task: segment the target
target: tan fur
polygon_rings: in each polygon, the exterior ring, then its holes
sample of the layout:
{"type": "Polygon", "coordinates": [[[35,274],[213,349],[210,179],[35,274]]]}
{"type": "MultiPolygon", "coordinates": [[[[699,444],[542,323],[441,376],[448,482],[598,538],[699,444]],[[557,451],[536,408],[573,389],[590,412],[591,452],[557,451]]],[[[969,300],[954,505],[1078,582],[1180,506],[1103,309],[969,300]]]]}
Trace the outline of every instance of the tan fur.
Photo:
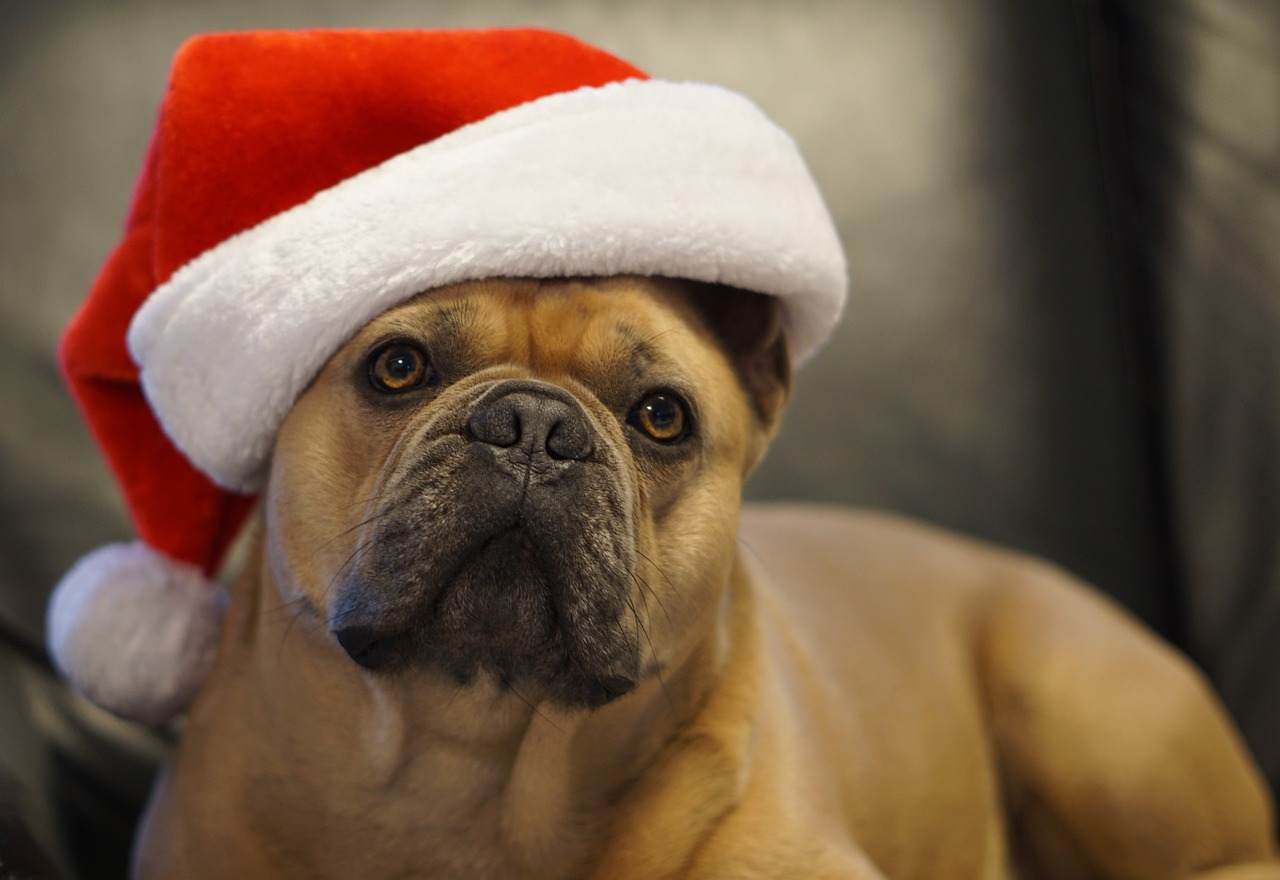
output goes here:
{"type": "Polygon", "coordinates": [[[614,279],[590,282],[482,281],[432,293],[376,320],[339,352],[298,402],[279,434],[251,564],[234,587],[218,665],[190,714],[179,753],[157,787],[135,859],[141,878],[910,878],[1178,878],[1278,880],[1270,802],[1256,770],[1199,675],[1108,603],[1041,563],[888,517],[805,507],[748,508],[739,523],[739,489],[772,433],[787,381],[775,332],[741,335],[723,325],[714,295],[688,296],[673,282],[614,279]],[[595,710],[560,708],[533,683],[511,692],[484,680],[463,686],[429,669],[377,675],[355,665],[328,633],[336,586],[360,553],[374,501],[470,388],[503,377],[532,377],[568,389],[596,426],[633,512],[637,561],[630,598],[644,673],[637,690],[595,710]],[[620,394],[635,368],[618,354],[637,337],[672,357],[662,384],[692,388],[700,418],[697,456],[664,466],[632,453],[620,394]],[[444,334],[464,349],[472,369],[417,409],[384,414],[357,402],[361,360],[377,339],[444,334]]]}

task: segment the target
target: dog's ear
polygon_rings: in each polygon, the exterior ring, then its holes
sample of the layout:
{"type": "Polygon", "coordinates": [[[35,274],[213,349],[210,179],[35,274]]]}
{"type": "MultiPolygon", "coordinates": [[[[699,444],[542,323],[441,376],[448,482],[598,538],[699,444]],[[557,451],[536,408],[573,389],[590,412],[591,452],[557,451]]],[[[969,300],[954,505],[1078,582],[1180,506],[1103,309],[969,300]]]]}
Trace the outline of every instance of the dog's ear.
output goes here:
{"type": "Polygon", "coordinates": [[[774,297],[716,284],[692,283],[688,286],[693,304],[732,362],[766,436],[772,435],[791,390],[792,372],[788,343],[783,329],[780,302],[774,297]]]}

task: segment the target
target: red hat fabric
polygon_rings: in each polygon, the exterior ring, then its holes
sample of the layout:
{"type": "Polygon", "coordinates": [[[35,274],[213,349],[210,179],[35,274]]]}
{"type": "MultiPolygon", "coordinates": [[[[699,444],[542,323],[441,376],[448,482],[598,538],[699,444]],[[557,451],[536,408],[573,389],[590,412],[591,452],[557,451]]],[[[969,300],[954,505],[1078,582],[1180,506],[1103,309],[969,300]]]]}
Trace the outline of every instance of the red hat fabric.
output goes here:
{"type": "Polygon", "coordinates": [[[219,243],[297,205],[349,177],[463,125],[546,94],[643,75],[636,68],[576,40],[540,31],[254,32],[197,36],[178,50],[156,130],[136,190],[124,235],[66,332],[60,350],[63,371],[123,489],[139,535],[148,545],[214,573],[250,504],[214,486],[167,440],[141,390],[138,367],[126,348],[127,328],[144,301],[179,268],[219,243]],[[194,514],[212,526],[193,531],[186,524],[194,514]]]}
{"type": "MultiPolygon", "coordinates": [[[[73,685],[119,713],[154,721],[179,710],[202,679],[213,650],[203,651],[182,686],[159,685],[138,669],[173,662],[171,656],[139,656],[139,639],[121,636],[172,625],[165,620],[119,619],[121,581],[165,581],[138,573],[139,559],[173,560],[184,573],[214,574],[263,481],[279,421],[328,357],[372,317],[434,286],[480,277],[652,274],[726,283],[780,297],[793,349],[802,360],[828,336],[846,294],[843,255],[829,216],[793,142],[745,98],[714,86],[656,81],[617,58],[567,36],[537,30],[261,32],[196,36],[178,52],[120,245],[114,250],[62,341],[63,373],[120,485],[145,553],[116,550],[82,561],[55,590],[49,625],[50,649],[73,685]],[[115,654],[129,655],[118,671],[100,668],[115,654]]],[[[201,614],[218,614],[203,598],[201,614]]]]}

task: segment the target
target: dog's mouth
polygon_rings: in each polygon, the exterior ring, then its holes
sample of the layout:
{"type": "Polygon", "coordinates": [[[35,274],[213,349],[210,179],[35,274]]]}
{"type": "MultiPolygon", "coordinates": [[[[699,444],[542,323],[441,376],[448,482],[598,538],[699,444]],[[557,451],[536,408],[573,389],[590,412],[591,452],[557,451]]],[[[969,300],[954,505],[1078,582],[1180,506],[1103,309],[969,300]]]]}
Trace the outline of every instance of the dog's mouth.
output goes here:
{"type": "MultiPolygon", "coordinates": [[[[551,644],[558,616],[545,574],[539,568],[532,543],[518,526],[513,526],[486,539],[471,558],[461,560],[458,569],[442,576],[431,606],[423,611],[423,618],[438,620],[437,627],[458,631],[477,643],[481,654],[489,654],[498,674],[510,678],[515,671],[511,662],[502,662],[505,642],[512,641],[527,648],[543,649],[551,644]]],[[[406,628],[356,624],[334,630],[339,643],[356,663],[373,671],[388,669],[408,661],[412,638],[419,635],[422,621],[411,620],[406,628]]],[[[437,658],[461,680],[470,679],[477,663],[466,664],[442,651],[444,655],[437,658]]],[[[361,592],[376,588],[376,583],[362,584],[361,592]]]]}
{"type": "MultiPolygon", "coordinates": [[[[335,629],[335,637],[354,662],[374,672],[396,672],[423,665],[436,667],[464,687],[486,677],[499,686],[531,694],[544,692],[562,704],[599,706],[634,689],[633,644],[619,623],[601,619],[574,622],[574,604],[583,604],[568,576],[552,573],[526,529],[517,525],[486,538],[474,555],[460,561],[456,571],[441,578],[438,588],[423,592],[426,607],[405,622],[390,616],[379,623],[346,625],[335,629]]],[[[607,588],[594,584],[590,593],[599,596],[607,588]]]]}
{"type": "Polygon", "coordinates": [[[470,431],[441,432],[415,452],[414,466],[384,499],[334,606],[330,625],[336,641],[355,663],[377,674],[403,674],[422,667],[440,670],[463,687],[484,680],[521,694],[541,696],[568,707],[597,707],[634,689],[638,679],[639,645],[630,600],[635,554],[630,498],[621,468],[576,405],[563,405],[565,394],[553,394],[561,426],[533,431],[534,416],[526,416],[524,430],[503,431],[496,443],[494,422],[510,423],[512,408],[534,410],[545,391],[534,383],[503,383],[504,393],[486,393],[473,408],[470,431]],[[556,435],[590,436],[590,442],[574,441],[575,455],[556,454],[556,435]]]}

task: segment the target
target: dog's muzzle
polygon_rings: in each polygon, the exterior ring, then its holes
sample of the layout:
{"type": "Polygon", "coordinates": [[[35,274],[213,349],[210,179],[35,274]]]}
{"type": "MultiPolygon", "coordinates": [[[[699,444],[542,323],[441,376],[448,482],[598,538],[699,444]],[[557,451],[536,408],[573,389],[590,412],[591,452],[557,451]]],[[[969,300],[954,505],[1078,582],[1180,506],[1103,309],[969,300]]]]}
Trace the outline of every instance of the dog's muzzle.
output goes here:
{"type": "Polygon", "coordinates": [[[528,679],[549,686],[552,696],[567,704],[599,705],[634,689],[638,673],[638,642],[628,612],[635,557],[632,494],[620,454],[601,434],[578,399],[560,386],[527,380],[492,382],[423,439],[388,485],[362,552],[333,608],[332,631],[339,644],[355,662],[373,671],[388,671],[416,663],[437,664],[465,684],[479,673],[492,673],[502,685],[528,679]]]}

